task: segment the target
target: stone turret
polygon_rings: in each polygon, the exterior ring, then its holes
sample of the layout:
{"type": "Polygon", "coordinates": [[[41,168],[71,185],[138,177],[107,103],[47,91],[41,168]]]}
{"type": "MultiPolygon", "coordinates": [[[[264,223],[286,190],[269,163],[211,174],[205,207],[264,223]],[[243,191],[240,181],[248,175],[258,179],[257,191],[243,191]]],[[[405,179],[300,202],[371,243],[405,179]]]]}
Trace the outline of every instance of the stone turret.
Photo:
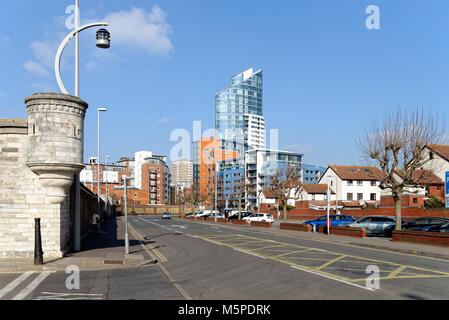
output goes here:
{"type": "Polygon", "coordinates": [[[84,120],[88,104],[77,97],[62,94],[46,93],[39,93],[25,99],[28,116],[28,126],[29,144],[27,165],[39,178],[41,185],[45,188],[47,198],[51,204],[61,204],[66,200],[69,189],[73,182],[73,177],[83,169],[83,151],[84,120]]]}

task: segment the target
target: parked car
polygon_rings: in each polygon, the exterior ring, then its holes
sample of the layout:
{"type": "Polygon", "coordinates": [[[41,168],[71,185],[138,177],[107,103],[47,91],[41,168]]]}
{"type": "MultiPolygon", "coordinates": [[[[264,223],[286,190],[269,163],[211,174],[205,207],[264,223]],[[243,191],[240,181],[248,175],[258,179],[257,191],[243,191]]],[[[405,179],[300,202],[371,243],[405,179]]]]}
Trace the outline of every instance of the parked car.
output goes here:
{"type": "Polygon", "coordinates": [[[162,219],[165,220],[170,220],[171,218],[171,214],[167,212],[162,214],[162,219]]]}
{"type": "Polygon", "coordinates": [[[434,232],[449,233],[449,223],[447,223],[447,224],[435,226],[429,228],[428,232],[434,232]]]}
{"type": "Polygon", "coordinates": [[[427,217],[425,218],[419,218],[411,220],[406,222],[402,225],[402,229],[406,230],[415,231],[430,231],[430,229],[434,228],[439,229],[437,228],[443,225],[448,224],[449,224],[449,219],[447,218],[435,217],[427,217]]]}
{"type": "MultiPolygon", "coordinates": [[[[346,226],[354,222],[355,222],[355,220],[352,216],[346,215],[330,215],[331,225],[332,226],[346,226]]],[[[326,226],[327,215],[321,217],[314,220],[306,221],[305,224],[307,225],[311,225],[313,228],[314,226],[318,229],[320,227],[326,226]]]]}
{"type": "Polygon", "coordinates": [[[202,211],[196,214],[195,217],[201,218],[205,218],[209,217],[213,214],[217,214],[220,212],[217,211],[209,210],[206,210],[202,211]]]}
{"type": "MultiPolygon", "coordinates": [[[[230,216],[229,215],[228,221],[237,220],[239,219],[239,214],[237,211],[236,213],[230,216]]],[[[243,219],[248,217],[252,215],[253,213],[245,211],[242,211],[241,214],[241,218],[243,219]]]]}
{"type": "Polygon", "coordinates": [[[242,219],[243,221],[247,221],[248,223],[257,222],[261,222],[274,223],[274,220],[273,215],[269,214],[260,213],[256,213],[242,219]]]}
{"type": "Polygon", "coordinates": [[[213,213],[208,217],[210,218],[225,219],[225,215],[222,213],[213,213]]]}
{"type": "Polygon", "coordinates": [[[356,228],[365,228],[367,235],[381,235],[390,236],[396,225],[396,221],[395,217],[383,216],[369,216],[358,220],[355,222],[349,225],[349,227],[356,228]]]}

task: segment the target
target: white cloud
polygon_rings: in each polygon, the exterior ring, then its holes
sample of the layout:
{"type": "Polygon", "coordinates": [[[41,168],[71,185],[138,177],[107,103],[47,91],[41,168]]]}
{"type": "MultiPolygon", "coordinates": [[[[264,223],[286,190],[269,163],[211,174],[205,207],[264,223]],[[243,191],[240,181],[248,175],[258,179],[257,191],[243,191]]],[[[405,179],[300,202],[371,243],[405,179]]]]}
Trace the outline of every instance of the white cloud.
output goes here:
{"type": "Polygon", "coordinates": [[[30,61],[26,61],[23,65],[24,69],[33,74],[39,76],[48,76],[49,74],[48,70],[47,70],[40,64],[34,61],[28,60],[30,61]]]}
{"type": "Polygon", "coordinates": [[[41,64],[46,67],[50,67],[53,65],[54,61],[54,57],[56,53],[56,46],[52,45],[48,42],[44,41],[36,41],[32,43],[31,47],[33,51],[33,54],[36,60],[41,64]]]}
{"type": "Polygon", "coordinates": [[[110,23],[109,27],[111,34],[111,39],[114,45],[132,47],[142,49],[152,54],[158,54],[163,55],[171,52],[174,48],[169,36],[172,31],[172,27],[166,22],[166,14],[159,6],[155,5],[150,11],[140,8],[133,8],[128,11],[118,11],[107,16],[104,20],[110,23]]]}
{"type": "Polygon", "coordinates": [[[164,117],[158,120],[159,125],[160,124],[165,124],[169,122],[170,120],[170,118],[166,117],[164,117]]]}

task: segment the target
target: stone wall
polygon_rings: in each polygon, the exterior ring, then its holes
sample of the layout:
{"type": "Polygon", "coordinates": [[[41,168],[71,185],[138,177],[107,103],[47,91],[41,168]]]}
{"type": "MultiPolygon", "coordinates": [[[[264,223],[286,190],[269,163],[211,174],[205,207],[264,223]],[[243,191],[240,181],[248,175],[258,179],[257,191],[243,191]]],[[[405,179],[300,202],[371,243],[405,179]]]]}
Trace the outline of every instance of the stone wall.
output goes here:
{"type": "Polygon", "coordinates": [[[28,121],[24,119],[0,120],[0,253],[0,257],[32,257],[34,252],[34,218],[41,218],[42,230],[43,250],[46,258],[51,257],[61,257],[70,240],[70,228],[69,199],[60,204],[51,204],[46,197],[46,192],[39,182],[39,178],[27,167],[28,153],[30,146],[28,131],[28,121]]]}

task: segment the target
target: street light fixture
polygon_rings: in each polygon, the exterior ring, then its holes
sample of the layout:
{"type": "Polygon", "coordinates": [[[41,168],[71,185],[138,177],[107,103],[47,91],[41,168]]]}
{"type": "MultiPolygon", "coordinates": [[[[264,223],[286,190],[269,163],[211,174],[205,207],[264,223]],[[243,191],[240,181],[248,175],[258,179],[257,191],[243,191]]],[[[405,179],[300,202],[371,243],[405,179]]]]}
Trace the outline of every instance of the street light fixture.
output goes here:
{"type": "Polygon", "coordinates": [[[99,29],[96,34],[96,38],[97,42],[96,46],[99,48],[103,49],[107,49],[110,48],[110,36],[111,36],[108,30],[104,29],[99,29]]]}

